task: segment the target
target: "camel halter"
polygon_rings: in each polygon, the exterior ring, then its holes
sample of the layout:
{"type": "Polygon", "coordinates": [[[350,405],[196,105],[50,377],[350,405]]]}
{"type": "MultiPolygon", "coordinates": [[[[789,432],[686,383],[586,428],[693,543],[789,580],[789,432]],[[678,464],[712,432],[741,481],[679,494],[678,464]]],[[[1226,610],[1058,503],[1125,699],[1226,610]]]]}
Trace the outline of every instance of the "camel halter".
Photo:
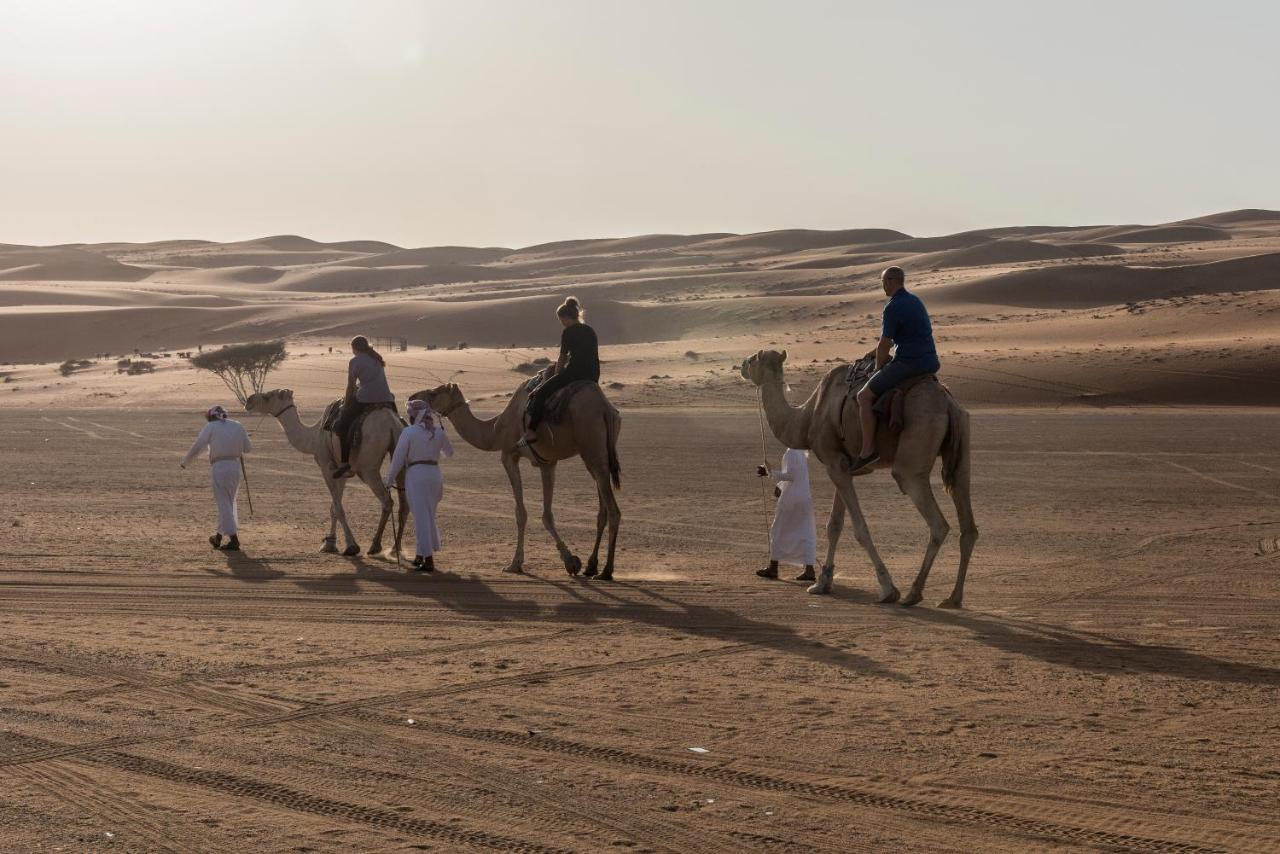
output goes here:
{"type": "Polygon", "coordinates": [[[296,409],[296,404],[290,404],[279,411],[271,414],[273,417],[278,418],[286,412],[292,409],[296,409]]]}

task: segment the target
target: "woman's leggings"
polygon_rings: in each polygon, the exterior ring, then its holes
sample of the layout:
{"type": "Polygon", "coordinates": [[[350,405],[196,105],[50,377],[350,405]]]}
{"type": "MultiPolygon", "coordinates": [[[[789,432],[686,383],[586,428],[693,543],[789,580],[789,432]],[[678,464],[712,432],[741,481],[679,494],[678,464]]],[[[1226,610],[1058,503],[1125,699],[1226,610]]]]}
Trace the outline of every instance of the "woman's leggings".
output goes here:
{"type": "Polygon", "coordinates": [[[574,382],[589,378],[574,375],[570,373],[561,372],[555,375],[537,387],[531,394],[526,410],[529,417],[529,430],[536,430],[544,418],[546,403],[553,394],[574,382]]]}

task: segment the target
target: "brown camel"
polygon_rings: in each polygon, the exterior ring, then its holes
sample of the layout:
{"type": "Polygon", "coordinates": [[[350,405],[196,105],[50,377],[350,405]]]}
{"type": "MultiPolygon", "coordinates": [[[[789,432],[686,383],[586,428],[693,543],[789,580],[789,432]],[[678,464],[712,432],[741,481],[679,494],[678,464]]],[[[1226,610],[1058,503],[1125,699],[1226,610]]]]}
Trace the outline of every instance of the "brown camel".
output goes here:
{"type": "MultiPolygon", "coordinates": [[[[929,480],[936,457],[943,457],[942,478],[956,506],[961,529],[959,570],[952,593],[939,607],[956,608],[962,607],[964,583],[971,554],[978,535],[970,500],[969,416],[939,384],[924,381],[908,391],[904,404],[904,429],[896,435],[882,423],[876,441],[883,458],[874,468],[889,467],[901,490],[908,495],[928,525],[930,534],[920,571],[901,605],[911,606],[921,602],[926,579],[950,528],[936,502],[929,480]]],[[[871,558],[880,587],[880,603],[898,602],[899,593],[873,543],[847,466],[858,454],[861,438],[857,402],[846,398],[847,365],[832,369],[804,403],[794,408],[786,399],[783,373],[786,351],[758,351],[742,363],[741,374],[759,387],[766,418],[775,437],[787,447],[811,450],[824,466],[836,490],[827,528],[828,550],[826,561],[810,593],[830,593],[833,578],[835,550],[842,530],[845,508],[850,512],[856,538],[871,558]]]]}
{"type": "MultiPolygon", "coordinates": [[[[557,462],[579,455],[596,484],[598,496],[597,531],[594,548],[583,575],[612,581],[616,546],[621,515],[613,490],[620,487],[620,468],[616,448],[622,418],[598,385],[592,384],[573,393],[561,424],[543,424],[539,429],[537,447],[547,463],[539,467],[543,490],[543,523],[553,539],[568,574],[576,576],[581,569],[581,560],[573,554],[556,530],[552,506],[557,462]],[[599,552],[606,524],[610,533],[604,568],[599,568],[599,552]]],[[[501,415],[483,421],[474,415],[458,384],[450,383],[415,393],[410,399],[425,399],[438,414],[449,419],[462,439],[481,450],[499,452],[513,491],[517,531],[516,551],[505,572],[523,573],[525,533],[528,514],[524,504],[519,455],[514,447],[524,434],[524,412],[529,393],[522,382],[501,415]]]]}
{"type": "MultiPolygon", "coordinates": [[[[322,480],[330,492],[330,528],[322,549],[326,553],[336,553],[336,525],[341,523],[346,545],[343,556],[356,556],[361,551],[348,523],[343,504],[346,478],[334,479],[332,474],[340,457],[340,447],[337,435],[323,429],[319,424],[307,425],[302,422],[290,389],[280,389],[251,395],[245,403],[246,411],[274,416],[281,425],[291,446],[297,451],[312,455],[321,472],[322,480]]],[[[352,471],[374,494],[383,510],[368,554],[375,555],[382,552],[382,537],[390,515],[390,497],[384,485],[381,470],[382,461],[393,452],[403,428],[399,418],[391,409],[376,409],[366,416],[363,425],[363,440],[351,459],[352,471]]],[[[392,555],[399,554],[408,510],[407,504],[401,501],[392,555]]],[[[399,481],[403,487],[403,473],[399,481]]]]}

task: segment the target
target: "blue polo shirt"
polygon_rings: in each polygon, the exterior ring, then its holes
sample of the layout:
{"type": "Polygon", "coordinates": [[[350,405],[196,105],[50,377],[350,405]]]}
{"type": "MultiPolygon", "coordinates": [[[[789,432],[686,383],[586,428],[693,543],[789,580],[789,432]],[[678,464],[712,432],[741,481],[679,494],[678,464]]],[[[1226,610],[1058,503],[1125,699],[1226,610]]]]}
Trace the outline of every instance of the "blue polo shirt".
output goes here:
{"type": "Polygon", "coordinates": [[[890,298],[883,309],[882,320],[882,335],[891,339],[897,347],[894,359],[904,363],[937,362],[937,354],[929,315],[922,301],[903,287],[890,298]]]}

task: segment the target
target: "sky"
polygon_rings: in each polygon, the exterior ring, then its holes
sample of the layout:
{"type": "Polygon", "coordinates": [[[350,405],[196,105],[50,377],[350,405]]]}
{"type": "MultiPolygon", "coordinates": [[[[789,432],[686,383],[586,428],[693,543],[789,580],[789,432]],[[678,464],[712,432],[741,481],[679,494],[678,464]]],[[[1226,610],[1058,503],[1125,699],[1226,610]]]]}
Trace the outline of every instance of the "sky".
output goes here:
{"type": "Polygon", "coordinates": [[[1280,63],[1274,58],[1280,3],[1254,2],[968,0],[961,2],[571,0],[434,2],[393,0],[0,0],[0,242],[31,244],[184,238],[234,240],[291,232],[321,240],[380,239],[408,246],[456,244],[518,246],[551,240],[656,233],[748,232],[781,228],[889,227],[920,235],[1013,224],[1155,223],[1243,207],[1280,208],[1280,63]]]}

